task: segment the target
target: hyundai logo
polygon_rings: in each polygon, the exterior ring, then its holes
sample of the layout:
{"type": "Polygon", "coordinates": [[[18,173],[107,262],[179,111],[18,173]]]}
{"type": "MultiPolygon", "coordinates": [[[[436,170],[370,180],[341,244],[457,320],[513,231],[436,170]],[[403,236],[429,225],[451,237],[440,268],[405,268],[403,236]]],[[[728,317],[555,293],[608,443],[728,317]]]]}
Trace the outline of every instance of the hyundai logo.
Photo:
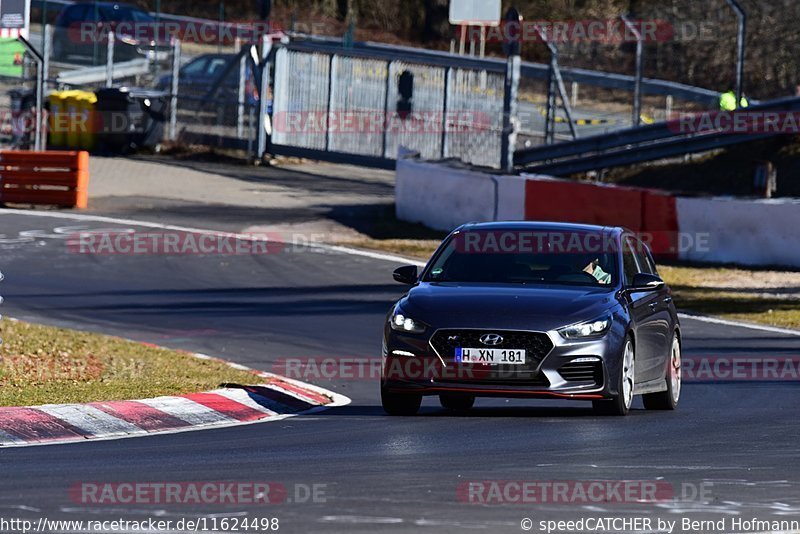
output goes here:
{"type": "Polygon", "coordinates": [[[479,339],[482,344],[489,346],[494,346],[502,344],[504,338],[500,335],[491,333],[482,335],[479,339]]]}

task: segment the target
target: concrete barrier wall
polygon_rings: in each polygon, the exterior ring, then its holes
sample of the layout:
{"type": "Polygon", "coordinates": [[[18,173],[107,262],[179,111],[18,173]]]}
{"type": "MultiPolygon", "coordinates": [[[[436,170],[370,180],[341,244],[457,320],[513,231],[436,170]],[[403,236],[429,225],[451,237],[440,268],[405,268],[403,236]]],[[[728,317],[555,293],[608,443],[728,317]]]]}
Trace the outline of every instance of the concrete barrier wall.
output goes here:
{"type": "Polygon", "coordinates": [[[442,164],[425,163],[412,158],[398,160],[396,170],[396,213],[398,218],[405,221],[422,223],[433,229],[449,231],[462,224],[473,221],[482,222],[497,220],[523,220],[525,179],[513,176],[509,177],[497,176],[442,164]]]}
{"type": "Polygon", "coordinates": [[[732,263],[747,265],[778,265],[800,267],[800,199],[749,200],[718,198],[677,198],[677,210],[681,234],[697,240],[697,245],[681,252],[682,259],[699,262],[732,263]]]}
{"type": "Polygon", "coordinates": [[[573,182],[540,176],[500,176],[442,164],[426,163],[413,158],[397,160],[396,207],[398,218],[446,231],[470,221],[519,220],[560,221],[622,226],[643,234],[659,257],[701,262],[800,267],[800,200],[754,200],[707,198],[679,198],[662,191],[573,182]]]}

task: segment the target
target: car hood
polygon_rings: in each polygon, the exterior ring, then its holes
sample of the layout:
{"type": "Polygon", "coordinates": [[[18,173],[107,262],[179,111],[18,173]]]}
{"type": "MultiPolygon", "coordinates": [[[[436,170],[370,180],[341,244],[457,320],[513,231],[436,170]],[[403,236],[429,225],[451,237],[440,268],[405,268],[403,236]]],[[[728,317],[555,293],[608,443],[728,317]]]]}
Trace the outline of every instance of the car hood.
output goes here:
{"type": "Polygon", "coordinates": [[[423,283],[413,288],[399,303],[406,314],[435,328],[527,329],[541,331],[547,331],[584,321],[593,320],[617,305],[614,289],[577,286],[482,285],[447,283],[423,283]]]}

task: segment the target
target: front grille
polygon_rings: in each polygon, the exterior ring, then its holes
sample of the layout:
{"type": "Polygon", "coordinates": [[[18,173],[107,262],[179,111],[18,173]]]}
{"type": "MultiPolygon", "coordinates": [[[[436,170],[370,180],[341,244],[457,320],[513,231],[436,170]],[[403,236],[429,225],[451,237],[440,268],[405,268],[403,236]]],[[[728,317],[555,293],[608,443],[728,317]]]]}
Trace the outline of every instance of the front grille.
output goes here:
{"type": "Polygon", "coordinates": [[[526,350],[526,365],[518,367],[522,370],[538,369],[540,363],[553,348],[553,344],[548,335],[540,332],[494,330],[444,329],[436,332],[430,341],[431,345],[437,353],[446,363],[455,362],[455,351],[456,347],[467,348],[483,348],[526,350]],[[480,337],[486,334],[498,334],[503,337],[502,343],[489,347],[480,342],[480,337]]]}
{"type": "Polygon", "coordinates": [[[568,382],[591,382],[597,385],[601,385],[603,381],[603,370],[601,361],[595,362],[572,362],[565,365],[558,369],[558,373],[568,382]]]}

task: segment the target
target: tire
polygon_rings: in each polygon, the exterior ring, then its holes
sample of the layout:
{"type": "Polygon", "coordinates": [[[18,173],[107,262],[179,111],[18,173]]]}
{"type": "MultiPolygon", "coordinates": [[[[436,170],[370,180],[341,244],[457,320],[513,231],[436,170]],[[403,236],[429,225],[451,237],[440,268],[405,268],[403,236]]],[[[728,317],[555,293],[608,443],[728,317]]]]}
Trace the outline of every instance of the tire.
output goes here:
{"type": "Polygon", "coordinates": [[[441,406],[448,410],[458,412],[463,412],[467,411],[473,407],[475,401],[475,397],[471,395],[441,394],[439,397],[441,406]]]}
{"type": "Polygon", "coordinates": [[[416,414],[420,408],[422,399],[421,395],[391,392],[382,387],[381,394],[382,407],[386,413],[392,416],[412,416],[416,414]]]}
{"type": "Polygon", "coordinates": [[[612,399],[607,400],[593,401],[593,409],[598,415],[617,416],[624,416],[628,414],[630,410],[634,396],[635,374],[635,356],[633,340],[629,337],[626,341],[623,351],[622,359],[617,380],[617,388],[618,394],[612,399]]]}
{"type": "Polygon", "coordinates": [[[676,331],[673,337],[673,339],[668,360],[668,366],[666,378],[667,391],[643,395],[643,399],[644,407],[649,410],[675,410],[679,402],[682,386],[681,361],[681,346],[679,337],[676,331]]]}

